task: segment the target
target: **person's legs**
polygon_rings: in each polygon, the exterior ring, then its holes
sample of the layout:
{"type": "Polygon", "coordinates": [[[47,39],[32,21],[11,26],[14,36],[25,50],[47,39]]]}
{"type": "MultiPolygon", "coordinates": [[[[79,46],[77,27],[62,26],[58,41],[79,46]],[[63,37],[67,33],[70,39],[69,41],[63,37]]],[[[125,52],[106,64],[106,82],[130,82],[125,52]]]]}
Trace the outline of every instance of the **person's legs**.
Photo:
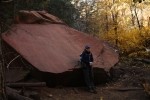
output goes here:
{"type": "Polygon", "coordinates": [[[90,66],[89,75],[90,79],[90,83],[92,91],[92,93],[97,93],[94,83],[94,77],[93,70],[92,66],[90,66]]]}
{"type": "Polygon", "coordinates": [[[82,69],[83,71],[83,75],[86,86],[90,89],[92,88],[91,85],[89,72],[89,68],[84,68],[82,69]]]}
{"type": "Polygon", "coordinates": [[[93,74],[92,67],[87,65],[86,68],[81,69],[83,70],[84,81],[85,79],[85,84],[87,85],[89,92],[96,93],[97,93],[95,89],[94,83],[93,80],[94,80],[93,77],[94,77],[93,74]]]}
{"type": "Polygon", "coordinates": [[[94,80],[94,78],[93,69],[91,65],[89,68],[89,73],[90,83],[92,88],[95,89],[94,80]]]}

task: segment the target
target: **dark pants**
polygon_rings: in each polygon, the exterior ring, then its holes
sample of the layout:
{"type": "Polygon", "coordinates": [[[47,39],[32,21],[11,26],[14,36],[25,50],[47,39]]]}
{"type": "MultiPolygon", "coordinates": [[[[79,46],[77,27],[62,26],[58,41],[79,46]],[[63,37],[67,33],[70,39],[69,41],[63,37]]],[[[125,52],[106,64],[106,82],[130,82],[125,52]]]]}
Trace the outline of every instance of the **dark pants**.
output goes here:
{"type": "Polygon", "coordinates": [[[82,69],[85,83],[89,89],[95,89],[94,83],[94,79],[93,70],[92,66],[91,66],[88,64],[82,63],[82,69]]]}

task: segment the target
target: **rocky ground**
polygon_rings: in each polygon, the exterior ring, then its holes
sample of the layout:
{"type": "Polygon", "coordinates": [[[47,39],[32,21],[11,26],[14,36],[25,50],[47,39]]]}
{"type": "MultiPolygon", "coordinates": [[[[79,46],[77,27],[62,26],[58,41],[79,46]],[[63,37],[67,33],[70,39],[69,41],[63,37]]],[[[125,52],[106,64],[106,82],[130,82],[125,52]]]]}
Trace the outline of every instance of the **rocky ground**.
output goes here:
{"type": "Polygon", "coordinates": [[[41,100],[150,100],[150,96],[144,91],[143,86],[143,80],[148,80],[149,82],[150,76],[150,64],[148,64],[138,61],[134,61],[136,60],[126,58],[122,58],[119,63],[115,66],[116,71],[113,76],[113,78],[110,82],[105,84],[97,85],[97,94],[93,94],[86,91],[84,87],[63,87],[61,86],[52,88],[48,87],[29,88],[27,89],[26,90],[27,93],[32,92],[39,95],[34,98],[41,100]]]}

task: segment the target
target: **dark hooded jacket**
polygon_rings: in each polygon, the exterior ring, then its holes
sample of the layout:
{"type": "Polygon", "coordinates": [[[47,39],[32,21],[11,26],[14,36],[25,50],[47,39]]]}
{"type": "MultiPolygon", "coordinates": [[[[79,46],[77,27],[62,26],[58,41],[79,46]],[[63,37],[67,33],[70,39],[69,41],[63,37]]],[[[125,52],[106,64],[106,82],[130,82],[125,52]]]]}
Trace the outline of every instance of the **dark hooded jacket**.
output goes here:
{"type": "Polygon", "coordinates": [[[86,64],[90,64],[88,63],[93,62],[93,57],[92,53],[87,51],[88,50],[84,50],[82,54],[80,55],[81,59],[80,58],[81,62],[82,62],[86,64]]]}

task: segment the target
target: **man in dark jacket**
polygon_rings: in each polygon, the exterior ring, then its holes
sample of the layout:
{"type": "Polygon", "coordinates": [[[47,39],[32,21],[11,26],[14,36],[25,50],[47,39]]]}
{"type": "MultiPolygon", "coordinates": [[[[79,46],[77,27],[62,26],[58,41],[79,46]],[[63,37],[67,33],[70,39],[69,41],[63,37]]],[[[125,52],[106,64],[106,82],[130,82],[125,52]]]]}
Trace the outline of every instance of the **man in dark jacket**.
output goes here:
{"type": "Polygon", "coordinates": [[[86,86],[87,85],[89,92],[96,93],[97,93],[95,89],[94,83],[93,80],[94,82],[93,70],[92,66],[93,62],[94,61],[93,56],[90,50],[90,46],[85,46],[85,48],[83,52],[80,56],[81,57],[80,62],[81,60],[81,65],[82,69],[85,82],[86,86]]]}

